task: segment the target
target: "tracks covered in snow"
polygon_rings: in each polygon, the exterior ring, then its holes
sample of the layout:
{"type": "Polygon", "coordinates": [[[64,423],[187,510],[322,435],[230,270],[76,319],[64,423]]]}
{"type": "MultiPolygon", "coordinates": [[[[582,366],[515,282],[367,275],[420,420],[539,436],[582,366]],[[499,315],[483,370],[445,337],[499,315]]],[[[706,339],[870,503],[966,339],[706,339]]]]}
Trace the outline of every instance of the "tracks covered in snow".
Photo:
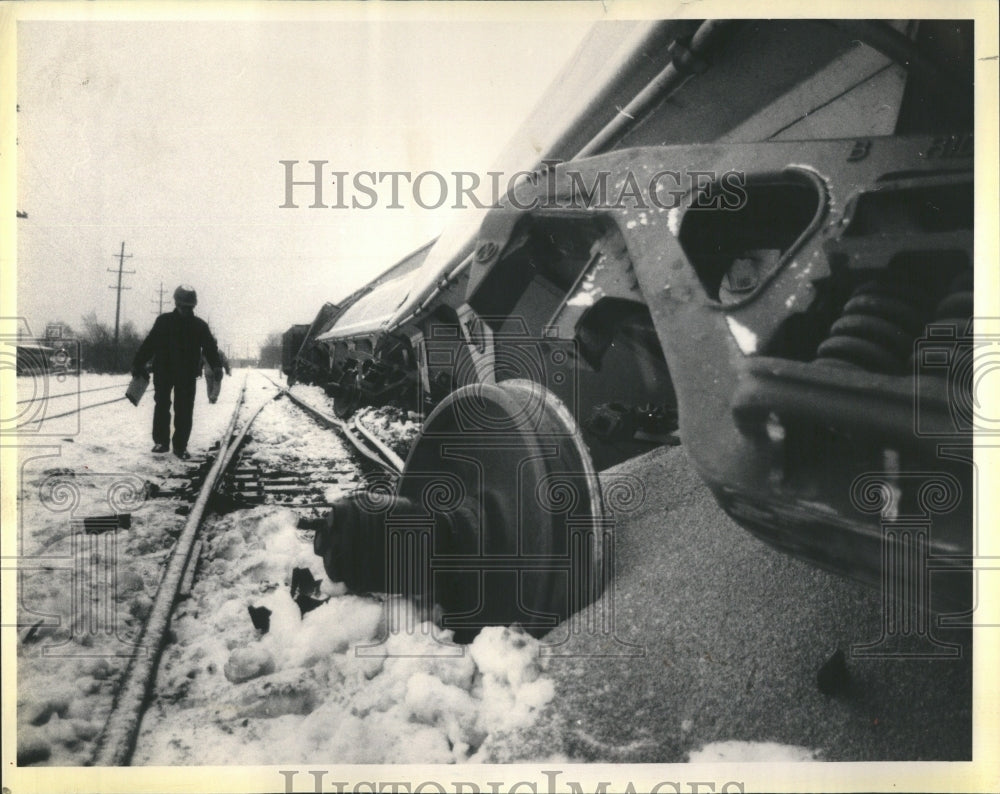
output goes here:
{"type": "Polygon", "coordinates": [[[244,399],[246,389],[245,381],[229,424],[221,439],[215,461],[208,473],[183,530],[171,552],[148,618],[125,674],[107,722],[97,741],[94,762],[99,765],[123,765],[130,759],[143,710],[148,697],[171,616],[182,582],[186,580],[188,568],[198,562],[192,557],[204,513],[216,482],[246,432],[234,437],[235,428],[244,399]]]}
{"type": "MultiPolygon", "coordinates": [[[[341,420],[334,415],[317,407],[309,401],[298,396],[287,390],[282,390],[284,394],[301,409],[311,416],[322,425],[334,430],[350,443],[356,452],[377,466],[395,474],[401,473],[403,466],[403,459],[398,455],[360,420],[357,416],[349,423],[341,420]]],[[[278,384],[268,377],[269,382],[279,388],[278,384]]]]}
{"type": "MultiPolygon", "coordinates": [[[[470,646],[458,645],[406,601],[381,594],[349,594],[341,583],[330,581],[313,550],[311,524],[316,496],[275,491],[266,502],[232,510],[208,525],[199,573],[188,597],[177,605],[171,642],[164,653],[152,701],[139,737],[133,764],[218,764],[329,760],[344,762],[453,762],[488,756],[505,731],[531,722],[553,693],[551,682],[541,676],[534,639],[515,630],[497,628],[486,631],[470,646]]],[[[277,399],[264,408],[240,457],[240,466],[308,475],[328,501],[357,489],[365,480],[361,465],[350,471],[353,451],[339,435],[321,431],[291,402],[277,399]]],[[[379,417],[369,417],[369,429],[379,425],[379,417]]]]}
{"type": "MultiPolygon", "coordinates": [[[[297,387],[296,401],[277,399],[284,391],[251,372],[245,405],[236,399],[220,445],[181,472],[170,456],[137,455],[135,468],[147,477],[129,527],[103,533],[106,541],[119,544],[110,595],[118,611],[106,631],[34,629],[22,655],[19,709],[21,763],[122,765],[236,764],[337,759],[342,762],[455,762],[493,759],[508,732],[530,724],[553,695],[552,682],[542,674],[536,640],[516,629],[488,628],[470,645],[460,645],[408,601],[381,593],[348,593],[344,584],[330,580],[313,549],[313,531],[330,503],[365,486],[370,474],[384,486],[418,426],[396,411],[366,412],[345,438],[316,424],[325,396],[297,387]],[[63,662],[45,659],[54,644],[76,656],[63,662]],[[367,447],[368,455],[358,456],[354,440],[367,447]]],[[[59,476],[78,477],[76,469],[97,468],[92,454],[59,476]]]]}
{"type": "MultiPolygon", "coordinates": [[[[125,765],[131,760],[143,712],[150,697],[174,609],[182,594],[189,595],[203,543],[199,537],[206,512],[212,506],[231,512],[247,499],[246,486],[250,486],[255,503],[265,505],[279,500],[301,506],[301,496],[315,490],[314,468],[301,459],[284,462],[278,478],[270,478],[258,459],[232,472],[255,421],[272,400],[265,400],[240,426],[239,422],[245,399],[246,385],[245,380],[229,423],[218,443],[214,458],[200,482],[195,500],[182,531],[171,551],[149,615],[119,688],[109,717],[97,739],[93,761],[94,765],[125,765]],[[269,479],[278,486],[263,484],[269,479]]],[[[338,423],[332,426],[341,431],[361,454],[385,468],[394,469],[384,461],[394,455],[370,432],[361,439],[338,423]]],[[[296,404],[314,418],[325,419],[324,414],[296,399],[296,404]]],[[[254,625],[267,627],[261,611],[249,610],[254,625]]],[[[356,477],[360,470],[353,464],[334,469],[356,477]]],[[[267,378],[278,390],[275,400],[288,392],[267,378]]],[[[314,503],[305,505],[313,509],[329,505],[314,503]]],[[[306,427],[304,436],[312,435],[306,427]]],[[[310,575],[311,586],[317,583],[310,575]]]]}

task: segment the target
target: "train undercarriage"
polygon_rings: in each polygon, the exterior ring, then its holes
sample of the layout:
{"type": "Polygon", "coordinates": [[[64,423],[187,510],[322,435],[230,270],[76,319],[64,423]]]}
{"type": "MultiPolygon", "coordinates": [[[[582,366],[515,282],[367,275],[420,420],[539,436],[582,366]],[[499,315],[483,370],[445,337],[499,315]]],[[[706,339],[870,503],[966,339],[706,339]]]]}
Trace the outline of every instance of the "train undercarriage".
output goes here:
{"type": "Polygon", "coordinates": [[[326,354],[328,366],[315,372],[345,416],[361,404],[397,404],[426,418],[397,485],[378,495],[351,499],[316,540],[331,575],[376,566],[367,588],[409,592],[443,607],[442,625],[463,636],[486,624],[517,622],[541,636],[596,597],[608,581],[616,504],[600,487],[595,472],[661,444],[680,443],[719,503],[738,524],[788,553],[877,587],[892,601],[959,616],[972,609],[973,499],[974,362],[981,341],[974,331],[974,206],[970,25],[961,22],[861,23],[668,23],[648,33],[632,71],[595,93],[595,101],[623,111],[580,116],[549,153],[556,155],[484,217],[474,241],[394,304],[389,320],[314,333],[297,355],[326,354]],[[662,70],[650,73],[651,50],[662,70]]]}

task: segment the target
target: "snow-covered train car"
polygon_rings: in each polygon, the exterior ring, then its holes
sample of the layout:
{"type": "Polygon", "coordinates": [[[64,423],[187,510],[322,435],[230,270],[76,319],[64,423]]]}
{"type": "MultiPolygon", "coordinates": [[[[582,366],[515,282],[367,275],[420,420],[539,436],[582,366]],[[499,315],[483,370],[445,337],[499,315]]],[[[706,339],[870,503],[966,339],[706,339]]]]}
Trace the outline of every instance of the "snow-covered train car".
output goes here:
{"type": "Polygon", "coordinates": [[[422,267],[435,241],[431,241],[398,262],[373,281],[340,303],[339,309],[312,338],[314,348],[325,352],[328,365],[324,387],[334,399],[335,411],[345,417],[361,404],[370,405],[395,404],[412,409],[418,406],[418,373],[419,323],[411,327],[406,318],[395,320],[399,310],[423,298],[447,305],[446,295],[461,297],[462,292],[443,287],[435,293],[434,286],[425,284],[427,274],[422,267]]]}

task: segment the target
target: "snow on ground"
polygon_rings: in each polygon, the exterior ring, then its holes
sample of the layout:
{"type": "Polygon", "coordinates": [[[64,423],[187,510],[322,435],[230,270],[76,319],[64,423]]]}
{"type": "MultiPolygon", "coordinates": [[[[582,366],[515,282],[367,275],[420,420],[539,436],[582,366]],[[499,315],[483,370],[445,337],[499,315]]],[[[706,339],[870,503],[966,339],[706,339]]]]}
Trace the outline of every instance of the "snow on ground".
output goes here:
{"type": "Polygon", "coordinates": [[[265,469],[272,470],[293,467],[305,462],[312,471],[311,479],[319,481],[328,479],[328,469],[336,469],[340,487],[328,488],[326,495],[328,501],[338,498],[358,487],[360,479],[346,446],[337,435],[320,427],[305,417],[301,410],[285,398],[272,403],[256,419],[251,430],[251,440],[245,451],[265,469]],[[259,443],[253,439],[262,439],[259,443]]]}
{"type": "MultiPolygon", "coordinates": [[[[520,632],[499,628],[487,630],[468,648],[451,643],[451,634],[423,621],[401,600],[350,595],[326,578],[321,560],[313,552],[311,535],[297,528],[297,514],[287,508],[273,507],[233,512],[214,524],[190,600],[180,606],[172,625],[177,639],[166,651],[158,687],[159,697],[147,714],[134,763],[155,765],[313,762],[334,759],[341,763],[448,763],[476,760],[476,752],[491,732],[529,725],[552,696],[553,684],[539,674],[537,641],[520,632]],[[330,600],[302,615],[290,592],[292,570],[307,567],[330,600]],[[270,610],[267,632],[254,628],[249,608],[270,610]]],[[[326,432],[304,433],[309,421],[288,402],[278,400],[261,414],[243,458],[273,465],[305,460],[324,466],[346,454],[336,437],[326,432]]]]}
{"type": "MultiPolygon", "coordinates": [[[[22,760],[62,765],[81,765],[89,756],[91,741],[102,727],[125,665],[150,607],[170,548],[186,519],[174,512],[183,502],[175,499],[146,499],[144,482],[170,483],[192,465],[170,455],[152,455],[152,389],[135,408],[125,400],[66,417],[58,416],[78,405],[89,405],[123,396],[128,376],[85,375],[43,385],[31,378],[18,378],[18,399],[32,401],[23,404],[20,461],[18,536],[20,599],[18,605],[18,753],[22,760]],[[131,529],[86,536],[74,521],[89,516],[106,516],[119,512],[131,513],[131,529]],[[78,392],[80,401],[62,395],[78,392]]],[[[243,374],[234,370],[234,378],[225,380],[218,404],[210,405],[200,380],[189,451],[202,456],[210,444],[221,435],[232,412],[243,374]]]]}
{"type": "Polygon", "coordinates": [[[802,747],[771,742],[733,741],[711,743],[689,754],[688,761],[692,763],[749,762],[765,762],[784,763],[819,760],[819,752],[802,747]]]}
{"type": "Polygon", "coordinates": [[[410,447],[420,430],[420,424],[415,420],[416,414],[392,407],[387,406],[378,408],[365,408],[358,411],[356,415],[358,421],[375,434],[397,454],[405,460],[410,447]]]}
{"type": "MultiPolygon", "coordinates": [[[[179,604],[160,669],[156,695],[145,717],[134,764],[263,764],[293,761],[386,762],[450,762],[490,760],[490,738],[532,723],[553,695],[553,685],[538,665],[537,641],[517,630],[495,628],[484,631],[471,646],[461,647],[398,600],[350,595],[328,579],[295,512],[282,506],[240,510],[213,520],[207,528],[198,575],[189,598],[179,604]],[[320,584],[325,603],[303,616],[290,594],[290,579],[294,567],[308,567],[320,584]],[[253,627],[250,606],[270,609],[268,632],[253,627]]],[[[176,484],[191,464],[151,452],[152,393],[136,409],[124,401],[81,413],[78,427],[60,425],[45,449],[24,449],[21,454],[21,554],[32,558],[22,566],[18,668],[18,745],[21,762],[79,766],[88,760],[153,597],[169,550],[185,521],[176,498],[145,499],[142,483],[176,484]],[[130,511],[131,529],[82,537],[70,519],[130,511]]],[[[325,495],[332,499],[358,485],[338,438],[309,424],[287,401],[269,401],[255,424],[248,452],[267,467],[301,462],[345,471],[325,495]]],[[[216,405],[209,405],[200,386],[190,451],[200,456],[221,433],[230,415],[243,373],[233,373],[216,405]]],[[[258,374],[250,373],[244,416],[274,394],[274,387],[258,374]]],[[[114,384],[116,378],[84,375],[79,389],[114,384]]],[[[113,398],[117,390],[82,395],[82,403],[113,398]]],[[[24,384],[27,399],[38,385],[24,384]]]]}
{"type": "Polygon", "coordinates": [[[302,617],[286,586],[270,590],[259,582],[288,569],[290,560],[307,563],[307,544],[289,541],[295,530],[288,514],[277,513],[256,524],[237,519],[238,532],[249,528],[265,545],[260,558],[223,579],[225,591],[211,593],[204,579],[175,621],[176,638],[163,662],[171,671],[159,681],[159,698],[147,714],[134,763],[155,765],[281,763],[335,760],[339,763],[450,763],[469,760],[491,731],[529,725],[553,693],[551,681],[540,677],[531,638],[501,627],[485,631],[469,649],[449,644],[447,636],[423,622],[412,629],[405,628],[407,604],[340,594],[302,617]],[[250,606],[270,608],[270,629],[265,635],[253,628],[246,609],[250,606]]]}
{"type": "Polygon", "coordinates": [[[333,401],[320,386],[301,384],[296,384],[290,389],[295,395],[295,396],[316,409],[328,414],[333,415],[333,401]]]}
{"type": "MultiPolygon", "coordinates": [[[[355,418],[376,435],[398,455],[405,459],[410,446],[420,430],[417,413],[390,406],[375,407],[361,407],[350,418],[355,418]]],[[[297,383],[291,390],[295,396],[313,407],[329,415],[333,415],[333,399],[327,395],[321,387],[297,383]]]]}
{"type": "MultiPolygon", "coordinates": [[[[418,763],[543,761],[517,742],[518,731],[538,720],[555,694],[536,640],[513,628],[488,628],[469,646],[460,646],[398,599],[351,595],[329,579],[293,509],[275,505],[236,511],[209,521],[196,581],[189,597],[178,605],[152,704],[144,720],[134,763],[164,765],[316,763],[418,763]],[[306,567],[321,584],[322,605],[302,615],[290,592],[292,570],[306,567]],[[270,610],[268,631],[253,627],[249,607],[270,610]]],[[[52,385],[44,402],[37,382],[17,380],[25,422],[34,421],[36,433],[22,436],[19,535],[18,753],[20,762],[72,766],[87,763],[154,595],[169,551],[185,522],[180,498],[146,498],[144,482],[176,487],[193,464],[151,452],[152,393],[136,409],[125,401],[83,412],[79,417],[41,419],[64,411],[59,394],[120,384],[120,388],[80,394],[82,404],[112,399],[125,389],[123,376],[86,376],[52,385]],[[131,512],[131,528],[83,536],[74,518],[131,512]]],[[[307,463],[327,482],[325,497],[332,500],[357,487],[359,480],[339,439],[312,424],[286,400],[272,400],[274,385],[250,372],[244,417],[265,402],[246,449],[265,469],[307,463]]],[[[202,456],[228,423],[244,372],[224,382],[219,404],[209,406],[200,383],[190,450],[202,456]]],[[[813,750],[766,743],[721,742],[691,753],[690,761],[811,760],[813,750]]],[[[330,399],[316,388],[295,387],[327,411],[330,399]]],[[[387,423],[387,412],[364,412],[370,428],[387,423]]],[[[409,420],[396,426],[400,440],[415,432],[409,420]]]]}

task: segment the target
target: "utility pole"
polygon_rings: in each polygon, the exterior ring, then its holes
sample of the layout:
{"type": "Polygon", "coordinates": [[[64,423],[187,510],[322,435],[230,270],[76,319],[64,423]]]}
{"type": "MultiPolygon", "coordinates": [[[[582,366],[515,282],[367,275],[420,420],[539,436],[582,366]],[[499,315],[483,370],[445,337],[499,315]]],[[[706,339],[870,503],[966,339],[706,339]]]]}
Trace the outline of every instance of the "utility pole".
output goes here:
{"type": "MultiPolygon", "coordinates": [[[[163,314],[163,297],[165,292],[163,287],[163,283],[161,280],[158,294],[159,292],[159,309],[157,314],[163,314]]],[[[154,299],[153,303],[157,303],[154,299]]]]}
{"type": "MultiPolygon", "coordinates": [[[[123,264],[124,258],[132,258],[132,255],[124,255],[125,242],[123,241],[121,247],[121,252],[118,254],[119,262],[117,286],[112,285],[108,288],[117,290],[116,311],[114,339],[114,355],[116,368],[120,365],[119,344],[120,313],[121,297],[121,293],[123,289],[131,289],[128,287],[123,287],[122,282],[122,278],[123,274],[134,274],[136,271],[123,271],[123,264]]],[[[108,272],[116,272],[112,269],[108,269],[108,272]]]]}

